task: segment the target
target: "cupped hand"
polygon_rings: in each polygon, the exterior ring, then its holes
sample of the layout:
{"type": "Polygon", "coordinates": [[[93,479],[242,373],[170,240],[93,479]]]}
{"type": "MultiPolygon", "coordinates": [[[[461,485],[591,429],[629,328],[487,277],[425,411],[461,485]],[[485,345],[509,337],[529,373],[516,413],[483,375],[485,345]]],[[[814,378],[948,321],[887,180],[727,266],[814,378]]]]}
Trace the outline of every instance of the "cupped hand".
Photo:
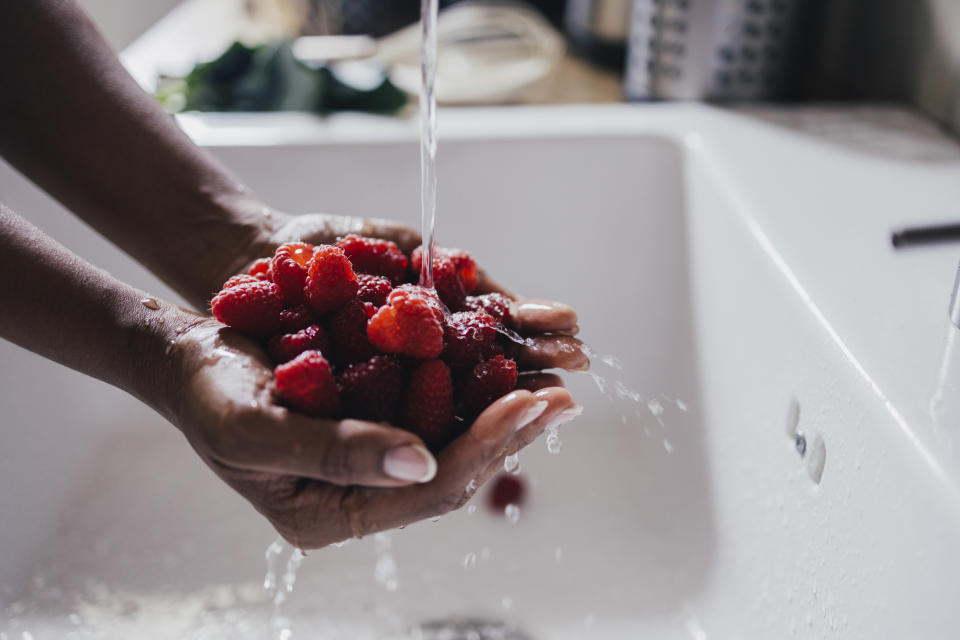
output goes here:
{"type": "Polygon", "coordinates": [[[477,489],[502,466],[503,457],[533,441],[543,430],[575,418],[580,410],[563,387],[543,385],[558,383],[554,375],[524,375],[524,388],[495,401],[460,438],[445,447],[435,460],[415,434],[389,425],[353,420],[336,421],[308,418],[276,404],[273,393],[273,378],[269,360],[255,342],[213,320],[178,310],[167,326],[178,328],[170,345],[169,415],[207,465],[222,479],[254,505],[291,544],[306,550],[437,516],[463,505],[477,489]]]}
{"type": "MultiPolygon", "coordinates": [[[[509,355],[515,359],[522,370],[533,371],[554,368],[581,371],[589,369],[590,363],[581,342],[574,337],[579,331],[577,314],[573,308],[561,302],[539,299],[527,299],[518,296],[496,282],[480,267],[476,294],[496,292],[504,294],[514,302],[511,312],[516,332],[526,339],[521,343],[515,343],[509,355]]],[[[421,236],[415,229],[391,220],[315,214],[292,216],[274,214],[278,225],[247,259],[247,266],[258,258],[269,255],[283,243],[299,241],[315,244],[335,243],[338,238],[351,233],[393,241],[408,255],[421,243],[421,236]]]]}

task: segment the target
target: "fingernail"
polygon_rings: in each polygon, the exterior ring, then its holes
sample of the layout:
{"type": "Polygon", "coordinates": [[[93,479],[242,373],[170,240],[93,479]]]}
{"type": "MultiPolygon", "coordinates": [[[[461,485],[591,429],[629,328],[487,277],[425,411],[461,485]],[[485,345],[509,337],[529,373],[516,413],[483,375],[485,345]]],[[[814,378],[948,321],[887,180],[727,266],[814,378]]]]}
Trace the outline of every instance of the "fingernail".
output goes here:
{"type": "Polygon", "coordinates": [[[565,310],[570,309],[569,305],[560,302],[536,300],[529,300],[523,302],[518,305],[518,310],[521,312],[547,311],[558,310],[565,310]]]}
{"type": "Polygon", "coordinates": [[[542,400],[536,403],[527,410],[521,417],[516,426],[516,430],[519,430],[528,425],[542,415],[548,406],[548,401],[542,400]]]}
{"type": "Polygon", "coordinates": [[[437,471],[437,463],[431,453],[425,448],[418,444],[410,444],[391,448],[384,457],[383,466],[384,473],[390,477],[398,480],[424,483],[433,479],[437,471]]]}
{"type": "Polygon", "coordinates": [[[557,414],[551,421],[547,428],[550,429],[555,429],[562,425],[570,422],[581,415],[583,412],[583,407],[580,405],[576,405],[557,414]]]}

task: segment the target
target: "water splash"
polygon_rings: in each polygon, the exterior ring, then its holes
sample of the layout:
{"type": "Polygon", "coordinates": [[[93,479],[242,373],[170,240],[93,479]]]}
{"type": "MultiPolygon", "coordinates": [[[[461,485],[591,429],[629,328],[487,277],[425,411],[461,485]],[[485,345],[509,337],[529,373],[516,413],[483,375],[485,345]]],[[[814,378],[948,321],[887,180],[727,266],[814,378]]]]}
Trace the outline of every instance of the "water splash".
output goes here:
{"type": "Polygon", "coordinates": [[[508,522],[512,525],[518,524],[520,517],[520,509],[518,505],[512,503],[507,505],[504,510],[504,514],[508,522]]]}
{"type": "Polygon", "coordinates": [[[557,427],[548,427],[547,430],[546,443],[547,451],[554,455],[559,454],[562,448],[562,442],[559,436],[558,429],[557,427]]]}
{"type": "Polygon", "coordinates": [[[420,279],[420,286],[433,288],[433,262],[436,228],[437,198],[436,159],[437,147],[437,128],[435,82],[437,59],[437,41],[436,26],[438,11],[438,0],[421,0],[421,76],[420,99],[421,205],[422,261],[420,279]]]}
{"type": "Polygon", "coordinates": [[[374,580],[379,584],[389,591],[396,591],[399,587],[399,582],[397,566],[395,559],[392,552],[392,534],[389,532],[381,532],[374,535],[374,545],[377,556],[374,574],[374,580]]]}

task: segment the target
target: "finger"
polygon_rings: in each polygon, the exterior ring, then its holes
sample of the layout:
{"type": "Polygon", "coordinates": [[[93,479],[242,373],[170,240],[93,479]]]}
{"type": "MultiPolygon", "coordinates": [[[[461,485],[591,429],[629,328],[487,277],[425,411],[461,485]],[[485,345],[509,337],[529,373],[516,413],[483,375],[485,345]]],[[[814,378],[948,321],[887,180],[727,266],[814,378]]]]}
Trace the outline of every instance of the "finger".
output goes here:
{"type": "Polygon", "coordinates": [[[216,457],[232,466],[317,479],[339,485],[360,485],[374,487],[397,487],[431,481],[436,473],[437,463],[420,439],[411,432],[386,425],[352,419],[333,421],[313,419],[277,407],[237,417],[231,429],[229,445],[218,449],[230,452],[216,457]]]}
{"type": "Polygon", "coordinates": [[[520,389],[496,401],[479,416],[469,430],[444,449],[439,456],[439,468],[436,478],[428,484],[408,487],[392,491],[374,490],[353,490],[342,502],[349,515],[352,529],[355,535],[362,535],[403,525],[445,513],[462,505],[470,482],[483,471],[492,459],[496,458],[515,432],[539,417],[549,404],[520,389]]]}
{"type": "Polygon", "coordinates": [[[578,319],[577,314],[573,308],[563,303],[541,299],[525,299],[517,302],[512,311],[512,316],[514,327],[520,334],[528,334],[554,332],[558,333],[562,332],[569,333],[577,328],[578,319]]]}
{"type": "Polygon", "coordinates": [[[548,428],[555,428],[577,417],[582,412],[582,408],[574,402],[572,397],[566,389],[554,387],[541,390],[534,394],[536,399],[548,402],[548,407],[540,417],[516,432],[495,460],[491,461],[476,480],[476,484],[480,486],[486,482],[498,472],[504,469],[504,459],[508,456],[516,453],[530,444],[535,440],[548,428]]]}
{"type": "Polygon", "coordinates": [[[524,389],[535,392],[548,387],[564,387],[563,381],[558,375],[551,373],[533,372],[519,374],[517,382],[517,388],[524,389]]]}
{"type": "Polygon", "coordinates": [[[510,356],[516,360],[519,368],[523,370],[539,370],[553,368],[559,368],[574,371],[587,371],[590,367],[589,357],[584,352],[582,342],[575,338],[568,336],[532,336],[523,344],[511,343],[508,349],[510,356]]]}

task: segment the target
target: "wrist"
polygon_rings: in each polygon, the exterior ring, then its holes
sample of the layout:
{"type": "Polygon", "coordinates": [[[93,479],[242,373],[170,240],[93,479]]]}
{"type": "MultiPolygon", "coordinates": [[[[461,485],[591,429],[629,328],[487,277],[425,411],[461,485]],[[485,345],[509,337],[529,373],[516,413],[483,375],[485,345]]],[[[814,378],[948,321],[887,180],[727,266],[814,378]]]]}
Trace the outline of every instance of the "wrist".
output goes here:
{"type": "Polygon", "coordinates": [[[153,297],[142,295],[137,298],[136,305],[124,321],[127,326],[128,370],[125,376],[127,390],[173,423],[176,412],[176,402],[183,387],[183,366],[178,354],[178,347],[183,336],[195,327],[210,319],[153,297]]]}

